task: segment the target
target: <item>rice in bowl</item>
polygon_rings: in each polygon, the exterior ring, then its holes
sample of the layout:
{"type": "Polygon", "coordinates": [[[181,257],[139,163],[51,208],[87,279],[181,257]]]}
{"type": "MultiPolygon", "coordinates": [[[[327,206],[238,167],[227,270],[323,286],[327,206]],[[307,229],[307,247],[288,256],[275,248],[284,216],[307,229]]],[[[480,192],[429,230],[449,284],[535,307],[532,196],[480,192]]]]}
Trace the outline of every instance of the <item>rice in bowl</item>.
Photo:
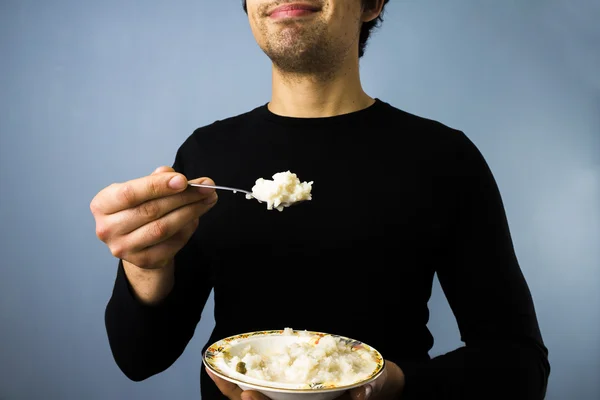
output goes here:
{"type": "Polygon", "coordinates": [[[289,328],[283,330],[248,333],[224,339],[211,346],[205,354],[205,364],[212,370],[223,377],[264,387],[298,390],[323,390],[334,388],[352,387],[375,378],[382,371],[384,362],[380,354],[374,349],[362,342],[336,335],[306,331],[295,331],[289,328]]]}

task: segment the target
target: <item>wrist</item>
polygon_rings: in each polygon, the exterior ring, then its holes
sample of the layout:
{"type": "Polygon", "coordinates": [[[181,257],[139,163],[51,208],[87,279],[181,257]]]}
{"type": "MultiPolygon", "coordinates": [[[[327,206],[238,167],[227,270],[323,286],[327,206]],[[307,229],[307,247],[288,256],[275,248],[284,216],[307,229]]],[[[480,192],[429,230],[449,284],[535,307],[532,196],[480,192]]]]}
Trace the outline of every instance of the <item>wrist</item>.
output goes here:
{"type": "Polygon", "coordinates": [[[133,294],[137,300],[147,305],[156,305],[169,295],[174,285],[174,260],[167,261],[163,267],[152,269],[147,269],[141,268],[127,261],[122,260],[124,271],[132,289],[133,294]]]}

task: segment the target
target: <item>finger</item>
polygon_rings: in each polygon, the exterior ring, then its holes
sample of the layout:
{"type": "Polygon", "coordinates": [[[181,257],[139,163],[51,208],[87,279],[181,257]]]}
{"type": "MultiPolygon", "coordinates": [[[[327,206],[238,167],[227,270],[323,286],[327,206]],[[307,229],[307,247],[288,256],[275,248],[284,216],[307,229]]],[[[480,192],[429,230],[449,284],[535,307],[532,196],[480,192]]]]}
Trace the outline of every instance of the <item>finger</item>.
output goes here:
{"type": "Polygon", "coordinates": [[[366,400],[368,399],[372,396],[373,392],[373,388],[371,385],[367,384],[367,385],[352,389],[348,392],[348,397],[346,398],[353,400],[366,400]]]}
{"type": "Polygon", "coordinates": [[[378,378],[360,387],[353,389],[349,391],[350,397],[353,400],[365,400],[371,398],[376,398],[380,395],[384,395],[386,384],[388,381],[389,368],[391,367],[391,363],[386,363],[382,373],[378,378]]]}
{"type": "Polygon", "coordinates": [[[261,393],[257,391],[245,391],[241,393],[241,400],[270,400],[268,397],[261,393]]]}
{"type": "Polygon", "coordinates": [[[187,188],[187,178],[182,174],[174,172],[165,172],[131,180],[126,182],[113,184],[102,190],[100,194],[95,198],[93,208],[105,214],[111,214],[126,209],[134,207],[146,201],[174,194],[182,191],[187,188]]]}
{"type": "Polygon", "coordinates": [[[199,224],[199,218],[198,218],[191,221],[185,226],[181,229],[181,231],[176,235],[182,235],[182,239],[183,237],[186,242],[193,235],[197,228],[199,224]]]}
{"type": "Polygon", "coordinates": [[[128,234],[141,227],[164,216],[177,209],[198,202],[204,202],[208,204],[214,203],[213,190],[208,194],[196,190],[185,190],[185,191],[169,196],[147,201],[133,208],[128,209],[106,216],[103,222],[106,226],[111,227],[111,234],[118,235],[123,235],[128,234]]]}
{"type": "Polygon", "coordinates": [[[156,245],[150,247],[138,252],[134,252],[120,255],[116,254],[119,258],[126,260],[140,268],[148,269],[159,268],[162,266],[157,260],[171,260],[188,241],[198,226],[198,220],[194,220],[187,224],[182,230],[178,232],[170,238],[156,245]]]}
{"type": "MultiPolygon", "coordinates": [[[[211,179],[207,177],[199,177],[201,178],[197,178],[189,180],[190,183],[198,183],[210,185],[215,185],[214,181],[211,179]]],[[[202,188],[196,188],[199,189],[204,189],[202,188]]]]}
{"type": "Polygon", "coordinates": [[[235,384],[220,378],[212,373],[207,367],[206,370],[209,376],[213,381],[224,396],[231,400],[237,400],[241,399],[242,390],[235,384]]]}
{"type": "Polygon", "coordinates": [[[168,213],[160,218],[152,221],[126,235],[124,242],[131,251],[139,251],[167,240],[180,230],[191,221],[197,219],[213,207],[217,200],[217,196],[215,192],[209,199],[210,203],[198,202],[187,205],[168,213]]]}
{"type": "Polygon", "coordinates": [[[161,166],[157,168],[156,168],[152,174],[152,175],[163,172],[175,172],[175,171],[172,167],[166,166],[161,166]]]}
{"type": "MultiPolygon", "coordinates": [[[[188,181],[191,183],[197,183],[209,185],[214,186],[215,184],[213,180],[207,177],[200,177],[202,178],[198,178],[188,181]]],[[[192,191],[196,191],[205,194],[210,194],[216,191],[212,188],[196,187],[189,187],[188,190],[192,191]]]]}

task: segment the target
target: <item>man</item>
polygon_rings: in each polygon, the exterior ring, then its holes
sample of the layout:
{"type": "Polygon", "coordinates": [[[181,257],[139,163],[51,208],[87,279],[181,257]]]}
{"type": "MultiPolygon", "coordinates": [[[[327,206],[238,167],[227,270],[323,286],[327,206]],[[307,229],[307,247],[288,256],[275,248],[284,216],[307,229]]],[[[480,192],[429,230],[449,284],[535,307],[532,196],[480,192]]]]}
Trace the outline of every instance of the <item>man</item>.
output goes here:
{"type": "MultiPolygon", "coordinates": [[[[97,226],[97,235],[120,261],[114,289],[106,310],[106,328],[117,366],[132,380],[141,381],[168,368],[181,355],[192,336],[210,292],[214,289],[216,325],[208,344],[236,333],[289,327],[333,333],[364,341],[379,350],[387,358],[385,372],[376,382],[343,394],[348,399],[543,399],[550,369],[531,296],[514,252],[499,190],[482,155],[465,134],[435,121],[412,115],[364,92],[358,68],[371,29],[380,21],[387,0],[247,0],[244,4],[256,42],[272,62],[272,97],[268,103],[248,112],[197,129],[179,148],[172,167],[159,167],[151,175],[106,187],[90,202],[97,226]],[[312,200],[278,211],[234,193],[187,187],[188,181],[251,189],[258,177],[268,178],[281,171],[292,171],[302,180],[313,182],[312,200]],[[434,342],[427,328],[428,314],[427,304],[436,272],[457,320],[465,346],[432,359],[427,355],[434,342]]],[[[241,389],[201,370],[201,387],[203,399],[266,399],[260,393],[241,389]]]]}

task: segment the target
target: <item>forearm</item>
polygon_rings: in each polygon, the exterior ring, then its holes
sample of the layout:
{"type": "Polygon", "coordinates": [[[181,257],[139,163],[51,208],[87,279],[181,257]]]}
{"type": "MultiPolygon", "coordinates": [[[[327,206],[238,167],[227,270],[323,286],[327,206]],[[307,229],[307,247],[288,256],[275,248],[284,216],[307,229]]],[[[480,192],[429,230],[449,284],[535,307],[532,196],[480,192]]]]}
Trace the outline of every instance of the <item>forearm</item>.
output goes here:
{"type": "Polygon", "coordinates": [[[166,298],[173,288],[174,284],[174,260],[172,260],[164,267],[156,269],[143,269],[123,260],[123,267],[133,293],[137,300],[146,305],[156,305],[166,298]]]}
{"type": "Polygon", "coordinates": [[[490,399],[539,400],[544,399],[550,369],[544,348],[532,343],[504,342],[483,343],[467,346],[418,364],[399,364],[405,375],[405,387],[402,400],[419,399],[442,399],[446,400],[463,399],[490,399]]]}
{"type": "Polygon", "coordinates": [[[175,272],[171,289],[159,302],[151,305],[138,300],[133,288],[126,275],[124,266],[120,264],[113,292],[105,311],[105,322],[110,346],[116,363],[126,376],[135,381],[143,380],[166,369],[176,361],[193,335],[195,327],[200,317],[201,311],[210,291],[209,282],[206,286],[186,274],[175,272]]]}
{"type": "Polygon", "coordinates": [[[450,223],[436,260],[436,271],[442,288],[457,320],[462,340],[466,346],[422,364],[402,365],[406,378],[406,398],[449,399],[520,399],[535,400],[544,398],[549,372],[548,351],[543,342],[532,297],[516,256],[500,192],[490,169],[482,155],[472,142],[463,134],[457,137],[456,147],[448,164],[455,165],[448,189],[449,196],[450,223]]]}

